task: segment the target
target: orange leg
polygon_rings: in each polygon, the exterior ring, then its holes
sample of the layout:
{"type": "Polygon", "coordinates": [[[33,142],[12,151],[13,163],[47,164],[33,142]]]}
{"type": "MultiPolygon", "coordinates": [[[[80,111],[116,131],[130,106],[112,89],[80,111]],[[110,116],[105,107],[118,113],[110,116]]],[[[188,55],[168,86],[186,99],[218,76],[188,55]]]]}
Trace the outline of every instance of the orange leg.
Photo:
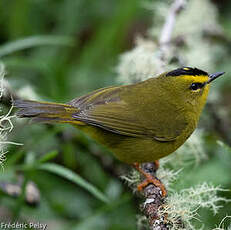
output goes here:
{"type": "Polygon", "coordinates": [[[154,163],[157,171],[158,167],[159,169],[160,163],[159,165],[159,160],[155,160],[154,163]]]}
{"type": "MultiPolygon", "coordinates": [[[[145,180],[137,186],[138,191],[142,191],[148,184],[153,184],[157,187],[159,187],[162,193],[162,195],[164,198],[167,194],[165,187],[161,182],[161,181],[156,178],[150,174],[143,171],[143,169],[141,168],[139,163],[134,163],[133,165],[137,171],[141,173],[145,178],[145,180]]],[[[160,162],[156,161],[154,162],[157,168],[159,167],[159,163],[160,162]]]]}

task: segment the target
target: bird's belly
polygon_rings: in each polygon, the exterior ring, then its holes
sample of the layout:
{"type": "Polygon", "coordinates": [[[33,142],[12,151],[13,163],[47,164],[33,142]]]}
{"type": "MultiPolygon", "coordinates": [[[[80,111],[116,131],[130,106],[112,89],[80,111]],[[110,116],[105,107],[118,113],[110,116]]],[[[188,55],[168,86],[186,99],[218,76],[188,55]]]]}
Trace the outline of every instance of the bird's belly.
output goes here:
{"type": "Polygon", "coordinates": [[[120,160],[127,163],[142,162],[151,162],[159,159],[172,153],[184,143],[186,139],[181,138],[178,140],[166,142],[161,142],[151,138],[144,138],[132,137],[120,135],[92,126],[83,126],[79,128],[90,136],[98,142],[106,147],[120,160]]]}
{"type": "Polygon", "coordinates": [[[127,138],[119,144],[116,148],[112,148],[112,150],[118,159],[124,162],[129,163],[140,162],[138,163],[145,162],[152,162],[170,154],[176,150],[181,144],[177,143],[177,141],[165,142],[160,142],[149,138],[145,139],[131,138],[127,138]]]}

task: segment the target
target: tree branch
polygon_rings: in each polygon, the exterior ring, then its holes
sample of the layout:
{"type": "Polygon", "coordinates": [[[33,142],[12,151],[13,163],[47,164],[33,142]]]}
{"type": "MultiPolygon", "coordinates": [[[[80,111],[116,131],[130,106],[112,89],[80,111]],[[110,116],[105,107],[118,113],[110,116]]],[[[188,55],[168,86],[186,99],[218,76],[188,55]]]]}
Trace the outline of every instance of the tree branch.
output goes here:
{"type": "MultiPolygon", "coordinates": [[[[141,209],[143,213],[144,213],[148,220],[148,222],[152,230],[156,229],[163,230],[168,230],[168,228],[166,225],[164,217],[159,216],[158,214],[158,210],[163,206],[165,202],[165,198],[162,195],[160,188],[152,184],[149,184],[143,189],[142,194],[145,199],[145,200],[141,206],[141,209]]],[[[148,173],[155,177],[156,177],[156,165],[153,163],[145,163],[141,165],[142,169],[145,173],[148,173]]]]}
{"type": "Polygon", "coordinates": [[[175,24],[176,17],[181,11],[184,7],[186,3],[185,4],[185,0],[175,0],[171,7],[170,8],[163,27],[161,33],[159,40],[160,57],[161,62],[161,66],[160,67],[162,73],[166,64],[168,51],[169,51],[172,37],[172,34],[175,24]]]}

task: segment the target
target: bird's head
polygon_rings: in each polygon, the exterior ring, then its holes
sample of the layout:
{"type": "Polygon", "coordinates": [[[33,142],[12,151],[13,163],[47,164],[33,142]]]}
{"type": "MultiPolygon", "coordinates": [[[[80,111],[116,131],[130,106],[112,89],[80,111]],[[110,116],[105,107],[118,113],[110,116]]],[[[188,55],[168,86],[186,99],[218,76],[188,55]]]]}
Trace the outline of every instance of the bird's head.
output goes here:
{"type": "Polygon", "coordinates": [[[214,80],[224,74],[224,72],[218,72],[211,74],[199,69],[190,67],[182,67],[169,72],[165,73],[161,75],[161,81],[162,87],[169,91],[169,96],[171,96],[177,100],[183,102],[187,102],[187,104],[192,105],[197,109],[196,107],[204,108],[203,107],[206,101],[210,85],[214,80]]]}

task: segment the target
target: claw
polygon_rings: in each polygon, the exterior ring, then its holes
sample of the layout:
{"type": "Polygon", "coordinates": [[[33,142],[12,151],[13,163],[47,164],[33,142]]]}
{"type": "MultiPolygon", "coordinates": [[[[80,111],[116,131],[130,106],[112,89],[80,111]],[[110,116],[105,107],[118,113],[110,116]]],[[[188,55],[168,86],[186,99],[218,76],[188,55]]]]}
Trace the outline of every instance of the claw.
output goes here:
{"type": "MultiPolygon", "coordinates": [[[[137,189],[138,191],[142,191],[148,184],[152,184],[159,188],[160,188],[160,189],[162,193],[161,195],[164,197],[168,194],[167,193],[165,186],[161,183],[162,182],[150,174],[143,171],[140,166],[139,163],[134,163],[134,166],[137,170],[138,171],[146,178],[142,183],[138,184],[137,189]]],[[[159,165],[156,161],[155,163],[157,166],[158,167],[159,165]]]]}

